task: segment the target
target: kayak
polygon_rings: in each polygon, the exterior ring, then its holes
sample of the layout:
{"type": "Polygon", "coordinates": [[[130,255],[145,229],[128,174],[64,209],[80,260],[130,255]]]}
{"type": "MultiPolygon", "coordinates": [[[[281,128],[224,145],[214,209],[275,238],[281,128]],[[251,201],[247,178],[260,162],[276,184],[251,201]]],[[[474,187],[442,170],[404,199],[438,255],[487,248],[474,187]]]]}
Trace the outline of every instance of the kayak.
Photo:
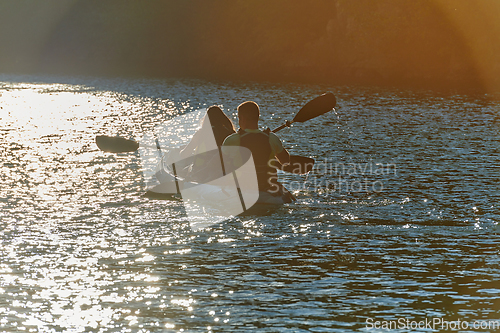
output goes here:
{"type": "MultiPolygon", "coordinates": [[[[256,177],[252,180],[252,173],[247,171],[249,164],[253,166],[253,160],[238,164],[234,169],[228,169],[226,174],[215,172],[213,168],[208,172],[202,173],[204,180],[200,181],[192,175],[200,177],[200,172],[194,173],[192,166],[194,162],[193,158],[182,159],[179,155],[179,150],[172,150],[168,153],[163,155],[154,175],[152,185],[147,188],[146,197],[154,199],[181,200],[187,204],[214,210],[231,215],[254,214],[261,215],[285,204],[293,202],[294,197],[285,187],[280,184],[280,190],[273,193],[258,191],[256,177]]],[[[197,155],[197,159],[203,158],[209,167],[214,157],[220,169],[219,154],[217,150],[197,155]]]]}
{"type": "MultiPolygon", "coordinates": [[[[249,207],[245,207],[235,214],[231,214],[231,210],[226,210],[227,207],[233,206],[235,202],[233,198],[239,195],[237,192],[232,193],[226,189],[211,185],[191,183],[183,183],[183,186],[191,186],[195,191],[196,197],[193,201],[199,205],[203,205],[207,209],[217,210],[220,213],[227,211],[228,215],[235,216],[240,215],[265,215],[280,208],[281,207],[294,201],[293,196],[288,192],[277,195],[272,195],[267,192],[259,191],[257,201],[249,207]]],[[[149,188],[144,195],[146,198],[153,199],[179,201],[185,201],[184,197],[180,194],[176,193],[163,193],[164,185],[171,186],[170,184],[162,183],[162,184],[149,188]]]]}
{"type": "MultiPolygon", "coordinates": [[[[208,162],[218,161],[214,156],[219,155],[218,169],[222,169],[222,173],[215,172],[214,176],[211,163],[200,163],[207,168],[198,169],[194,163],[187,163],[185,168],[175,168],[175,164],[183,162],[176,159],[166,164],[162,148],[178,145],[179,141],[176,132],[166,130],[165,136],[157,137],[163,131],[159,131],[154,135],[146,135],[140,143],[132,140],[116,137],[109,137],[102,135],[96,136],[96,144],[103,151],[114,153],[134,152],[139,151],[141,155],[143,173],[147,186],[146,197],[182,200],[189,216],[191,225],[194,229],[216,223],[212,216],[208,216],[209,223],[205,212],[213,206],[217,206],[223,212],[220,221],[229,218],[227,214],[234,215],[239,215],[250,212],[258,207],[277,207],[294,201],[293,195],[281,184],[277,184],[280,191],[276,193],[260,192],[257,187],[257,180],[255,166],[250,152],[246,155],[251,156],[239,164],[229,163],[227,166],[223,148],[212,147],[208,153],[213,153],[208,162]],[[191,206],[199,206],[197,213],[191,206]]],[[[336,97],[331,93],[325,93],[307,102],[291,120],[271,131],[274,133],[295,123],[302,123],[333,110],[336,105],[336,97]]],[[[291,155],[290,162],[284,165],[272,163],[279,170],[302,175],[312,170],[315,159],[291,155]]],[[[175,122],[171,121],[162,128],[190,128],[193,124],[193,117],[185,115],[174,118],[175,122]]],[[[205,157],[198,153],[193,158],[205,157]]]]}
{"type": "MultiPolygon", "coordinates": [[[[181,189],[196,188],[196,192],[200,199],[207,200],[212,196],[216,196],[220,193],[228,197],[232,197],[231,193],[227,189],[223,189],[217,186],[187,182],[183,182],[179,184],[181,189]]],[[[182,200],[182,196],[181,193],[171,193],[170,189],[175,185],[168,183],[160,183],[159,185],[153,186],[148,188],[144,196],[153,199],[178,200],[182,200]]],[[[254,205],[281,205],[293,202],[292,195],[285,187],[283,193],[274,195],[267,192],[261,191],[258,192],[258,199],[254,205]]],[[[219,204],[224,204],[224,200],[219,204]]]]}

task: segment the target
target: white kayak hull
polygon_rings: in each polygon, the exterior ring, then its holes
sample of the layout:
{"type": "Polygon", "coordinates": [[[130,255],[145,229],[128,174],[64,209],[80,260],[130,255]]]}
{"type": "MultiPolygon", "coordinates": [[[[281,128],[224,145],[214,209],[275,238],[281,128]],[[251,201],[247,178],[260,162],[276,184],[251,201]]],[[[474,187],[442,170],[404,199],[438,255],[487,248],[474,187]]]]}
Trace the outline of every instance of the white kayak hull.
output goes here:
{"type": "MultiPolygon", "coordinates": [[[[179,158],[171,154],[178,154],[178,151],[170,151],[157,166],[154,176],[155,180],[153,186],[149,186],[146,195],[148,197],[153,198],[173,200],[182,200],[186,207],[193,204],[202,210],[207,209],[216,209],[222,212],[233,216],[258,211],[263,209],[278,207],[287,203],[291,203],[294,199],[292,195],[283,187],[280,193],[271,193],[258,191],[257,185],[257,181],[247,182],[243,189],[236,185],[241,182],[236,180],[239,169],[227,174],[220,174],[213,180],[206,183],[201,183],[194,181],[190,181],[183,179],[189,177],[189,173],[182,172],[190,168],[185,166],[180,163],[175,162],[175,166],[167,161],[174,161],[179,158]],[[175,176],[181,173],[181,177],[175,176]],[[250,182],[251,186],[247,186],[250,182]]],[[[249,175],[244,173],[238,176],[244,179],[249,175]]]]}
{"type": "MultiPolygon", "coordinates": [[[[219,198],[218,204],[223,206],[224,200],[220,201],[220,198],[226,197],[231,198],[238,194],[230,190],[229,189],[207,184],[200,184],[182,181],[183,182],[178,182],[179,190],[177,192],[177,186],[174,180],[170,182],[163,182],[158,185],[148,188],[146,196],[153,198],[157,198],[174,200],[178,200],[182,199],[181,191],[184,189],[189,188],[195,189],[196,197],[204,201],[209,201],[213,198],[219,198]]],[[[274,195],[267,192],[259,191],[258,194],[258,199],[255,205],[281,205],[292,202],[291,195],[287,193],[274,195]]]]}
{"type": "MultiPolygon", "coordinates": [[[[178,179],[163,169],[162,175],[157,177],[161,179],[158,185],[147,188],[146,197],[152,198],[172,200],[183,200],[182,193],[189,190],[189,197],[194,200],[215,207],[225,207],[233,202],[235,197],[247,197],[246,192],[240,193],[236,192],[234,188],[223,187],[209,184],[201,184],[178,179]]],[[[245,211],[255,206],[266,207],[274,207],[293,202],[293,196],[284,188],[284,193],[278,194],[272,194],[267,192],[259,191],[257,201],[249,207],[244,207],[245,211]]]]}

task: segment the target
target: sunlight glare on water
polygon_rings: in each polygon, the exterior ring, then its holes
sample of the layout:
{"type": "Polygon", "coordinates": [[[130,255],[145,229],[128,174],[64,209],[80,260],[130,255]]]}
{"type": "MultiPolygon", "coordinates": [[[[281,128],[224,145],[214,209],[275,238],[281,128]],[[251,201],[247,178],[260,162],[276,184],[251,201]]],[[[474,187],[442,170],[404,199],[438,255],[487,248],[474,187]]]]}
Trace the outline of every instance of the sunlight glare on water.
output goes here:
{"type": "MultiPolygon", "coordinates": [[[[140,332],[343,332],[364,330],[367,318],[383,319],[437,317],[472,321],[494,319],[500,314],[498,224],[500,220],[498,103],[473,96],[362,88],[291,85],[216,83],[202,81],[116,80],[91,78],[17,77],[0,77],[0,180],[0,303],[0,330],[42,332],[124,331],[140,332]],[[396,166],[395,172],[376,173],[332,172],[318,167],[306,177],[282,173],[282,182],[296,194],[298,201],[263,216],[240,216],[197,232],[191,229],[182,202],[143,198],[145,186],[139,153],[108,154],[99,150],[95,143],[96,134],[140,139],[177,115],[219,104],[233,119],[238,103],[253,99],[262,106],[262,126],[274,128],[291,118],[308,101],[326,91],[334,91],[342,108],[279,133],[285,145],[294,154],[314,157],[317,162],[362,166],[366,171],[372,162],[396,166]],[[344,185],[362,181],[379,181],[384,185],[381,192],[356,192],[344,185]]],[[[162,136],[175,133],[175,137],[187,141],[191,134],[181,128],[166,129],[162,136]]]]}
{"type": "MultiPolygon", "coordinates": [[[[125,317],[130,319],[130,325],[134,325],[133,317],[125,311],[121,313],[105,304],[139,301],[156,293],[158,289],[151,286],[129,288],[123,293],[105,292],[105,286],[111,286],[120,280],[135,282],[154,282],[159,279],[146,273],[140,275],[132,274],[114,277],[112,271],[101,270],[107,265],[98,265],[100,260],[119,260],[124,265],[130,263],[117,253],[120,247],[110,249],[109,239],[91,237],[85,233],[77,236],[72,233],[76,230],[95,229],[84,224],[93,223],[107,213],[89,201],[88,192],[96,194],[99,188],[88,189],[88,180],[101,171],[116,168],[106,163],[96,163],[95,148],[92,143],[94,136],[103,128],[110,134],[119,131],[127,119],[126,115],[140,112],[143,106],[124,100],[119,94],[92,90],[92,88],[71,85],[15,83],[4,85],[1,96],[2,141],[7,143],[2,152],[4,163],[1,171],[4,182],[12,186],[2,188],[2,223],[8,223],[2,232],[3,240],[2,252],[6,255],[7,263],[2,263],[2,293],[10,298],[10,306],[0,310],[6,316],[2,323],[3,327],[44,327],[77,328],[80,332],[87,328],[106,327],[119,318],[125,317]],[[28,293],[32,301],[26,302],[28,293]],[[81,207],[83,203],[90,203],[85,207],[81,207]],[[96,209],[102,213],[95,214],[96,209]]],[[[144,262],[153,260],[154,256],[141,256],[135,261],[144,262]]],[[[120,183],[138,181],[121,177],[120,183]]],[[[116,238],[127,239],[123,234],[116,238]]]]}

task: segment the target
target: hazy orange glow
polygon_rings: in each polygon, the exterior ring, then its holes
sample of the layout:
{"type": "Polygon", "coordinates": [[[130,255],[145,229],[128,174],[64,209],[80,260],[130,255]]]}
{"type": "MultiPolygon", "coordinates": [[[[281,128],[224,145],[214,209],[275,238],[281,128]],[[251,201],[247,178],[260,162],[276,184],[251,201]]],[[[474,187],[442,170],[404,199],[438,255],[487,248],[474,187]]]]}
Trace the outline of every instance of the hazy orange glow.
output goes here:
{"type": "Polygon", "coordinates": [[[125,76],[180,77],[184,76],[217,79],[288,81],[409,86],[432,88],[447,88],[454,87],[492,91],[500,89],[500,22],[500,2],[496,0],[430,0],[410,1],[388,0],[320,0],[309,2],[298,0],[263,0],[245,1],[223,0],[213,3],[199,0],[181,1],[170,0],[145,2],[133,1],[48,1],[41,3],[30,0],[3,3],[0,8],[0,72],[28,72],[125,76]]]}
{"type": "Polygon", "coordinates": [[[435,0],[436,5],[441,9],[445,17],[461,37],[465,46],[468,51],[476,70],[478,77],[487,90],[492,91],[496,90],[500,85],[500,22],[499,18],[500,8],[500,1],[469,1],[459,2],[447,0],[435,0]]]}

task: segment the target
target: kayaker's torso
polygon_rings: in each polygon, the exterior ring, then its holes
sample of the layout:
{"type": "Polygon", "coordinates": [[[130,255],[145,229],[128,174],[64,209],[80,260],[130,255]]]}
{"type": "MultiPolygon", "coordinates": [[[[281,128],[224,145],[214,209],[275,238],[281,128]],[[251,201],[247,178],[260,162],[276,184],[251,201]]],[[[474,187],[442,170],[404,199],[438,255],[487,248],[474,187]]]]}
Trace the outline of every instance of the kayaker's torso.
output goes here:
{"type": "Polygon", "coordinates": [[[224,146],[241,146],[247,148],[251,151],[257,173],[258,185],[260,191],[265,191],[269,190],[273,183],[277,182],[277,170],[269,165],[271,160],[284,149],[280,139],[273,132],[264,132],[258,129],[249,129],[243,130],[239,129],[238,133],[229,136],[224,142],[224,146]]]}

